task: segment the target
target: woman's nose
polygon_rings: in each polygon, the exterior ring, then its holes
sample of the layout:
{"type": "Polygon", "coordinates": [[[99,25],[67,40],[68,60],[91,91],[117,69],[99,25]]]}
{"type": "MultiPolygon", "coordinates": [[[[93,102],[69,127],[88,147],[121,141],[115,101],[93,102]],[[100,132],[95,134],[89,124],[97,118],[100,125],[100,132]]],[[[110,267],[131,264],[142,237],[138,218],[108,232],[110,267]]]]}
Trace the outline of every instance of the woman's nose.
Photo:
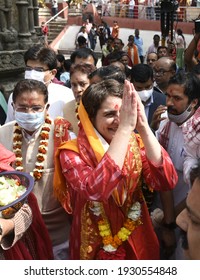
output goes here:
{"type": "Polygon", "coordinates": [[[119,111],[114,117],[114,122],[119,123],[119,114],[120,116],[119,111]]]}

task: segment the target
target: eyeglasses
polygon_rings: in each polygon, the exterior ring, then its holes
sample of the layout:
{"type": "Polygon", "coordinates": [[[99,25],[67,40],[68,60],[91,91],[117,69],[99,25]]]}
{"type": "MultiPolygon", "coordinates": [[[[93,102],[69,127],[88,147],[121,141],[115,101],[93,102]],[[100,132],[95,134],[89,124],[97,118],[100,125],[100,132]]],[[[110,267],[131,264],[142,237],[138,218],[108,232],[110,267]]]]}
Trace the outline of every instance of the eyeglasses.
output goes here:
{"type": "Polygon", "coordinates": [[[172,71],[170,70],[166,70],[160,69],[162,70],[153,70],[153,75],[156,76],[156,75],[159,76],[163,76],[165,73],[170,72],[172,71]]]}
{"type": "Polygon", "coordinates": [[[29,106],[19,106],[15,108],[16,113],[17,112],[21,112],[26,113],[30,111],[34,113],[41,112],[43,112],[46,106],[42,107],[44,106],[36,105],[38,106],[27,107],[29,106]]]}
{"type": "Polygon", "coordinates": [[[50,69],[45,69],[42,67],[36,67],[26,66],[25,70],[28,71],[34,70],[40,72],[44,72],[49,70],[50,69]]]}

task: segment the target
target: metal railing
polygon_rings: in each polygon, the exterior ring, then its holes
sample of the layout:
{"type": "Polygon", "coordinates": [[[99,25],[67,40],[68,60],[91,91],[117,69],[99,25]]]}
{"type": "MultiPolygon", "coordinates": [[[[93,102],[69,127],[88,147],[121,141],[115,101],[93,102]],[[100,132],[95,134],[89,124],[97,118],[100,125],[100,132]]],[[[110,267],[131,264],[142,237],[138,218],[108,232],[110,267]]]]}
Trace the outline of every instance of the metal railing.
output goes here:
{"type": "MultiPolygon", "coordinates": [[[[125,18],[130,18],[146,20],[160,20],[161,7],[159,4],[154,6],[155,7],[148,7],[148,5],[144,3],[137,5],[134,6],[134,8],[133,12],[129,10],[129,5],[123,4],[117,3],[119,4],[112,3],[108,3],[110,4],[101,5],[97,5],[96,3],[96,8],[98,12],[101,16],[107,16],[125,18]]],[[[179,6],[177,10],[175,11],[174,12],[174,20],[177,21],[190,22],[196,20],[200,15],[200,8],[193,6],[179,6]]],[[[71,13],[76,14],[74,13],[81,14],[82,14],[87,4],[84,4],[80,7],[73,5],[69,8],[69,14],[71,13]]]]}
{"type": "Polygon", "coordinates": [[[46,25],[56,18],[56,16],[57,18],[59,14],[60,14],[67,9],[68,9],[68,6],[65,7],[61,10],[55,15],[49,19],[49,20],[45,22],[45,26],[46,25]]]}

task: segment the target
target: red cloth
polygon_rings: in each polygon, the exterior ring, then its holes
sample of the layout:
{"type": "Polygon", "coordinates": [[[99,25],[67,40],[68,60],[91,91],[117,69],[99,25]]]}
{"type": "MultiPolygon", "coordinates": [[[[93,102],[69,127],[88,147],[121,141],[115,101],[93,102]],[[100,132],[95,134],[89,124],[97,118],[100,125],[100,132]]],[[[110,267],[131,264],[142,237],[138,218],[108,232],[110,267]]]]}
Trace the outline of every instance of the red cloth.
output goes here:
{"type": "MultiPolygon", "coordinates": [[[[116,234],[122,226],[126,216],[131,200],[136,201],[140,200],[141,196],[141,189],[138,184],[138,174],[131,173],[136,178],[132,179],[132,185],[130,188],[126,186],[127,198],[120,208],[112,194],[114,189],[117,189],[119,196],[123,193],[124,180],[126,180],[126,174],[120,170],[106,152],[103,157],[99,163],[98,163],[90,146],[86,134],[81,126],[78,137],[77,142],[79,152],[62,150],[60,154],[60,159],[63,173],[65,176],[71,194],[71,198],[74,220],[71,228],[70,243],[70,249],[71,259],[95,259],[102,245],[102,240],[99,234],[96,218],[90,209],[89,201],[99,201],[103,202],[104,209],[107,217],[110,222],[112,233],[116,234]]],[[[126,252],[126,259],[159,259],[159,244],[151,223],[147,207],[145,201],[142,204],[142,224],[136,228],[130,236],[128,241],[124,242],[123,246],[126,252]]],[[[177,180],[177,176],[168,154],[162,148],[163,158],[163,165],[159,167],[155,166],[147,160],[144,148],[140,147],[140,154],[142,162],[143,175],[147,184],[150,184],[154,189],[161,190],[172,189],[175,185],[177,180]]],[[[134,155],[132,153],[133,160],[130,161],[134,164],[134,155]]],[[[140,141],[137,139],[139,146],[140,141]]]]}
{"type": "Polygon", "coordinates": [[[15,160],[15,154],[10,151],[6,149],[5,148],[1,143],[0,146],[0,172],[3,171],[9,171],[13,170],[13,169],[10,164],[15,160]]]}
{"type": "MultiPolygon", "coordinates": [[[[38,206],[36,197],[32,192],[28,197],[28,203],[32,211],[33,216],[33,220],[31,225],[25,233],[23,237],[11,248],[8,250],[4,250],[4,256],[6,260],[49,260],[53,259],[52,245],[50,240],[49,235],[43,220],[38,206]]],[[[14,169],[10,165],[15,159],[15,155],[11,151],[7,150],[4,146],[0,144],[0,171],[9,171],[14,169]]]]}
{"type": "Polygon", "coordinates": [[[39,210],[36,197],[32,192],[28,198],[28,204],[32,210],[33,216],[33,220],[31,225],[25,233],[23,237],[11,248],[8,250],[4,250],[4,255],[5,259],[10,260],[52,260],[53,258],[52,245],[50,240],[49,235],[39,210]]]}

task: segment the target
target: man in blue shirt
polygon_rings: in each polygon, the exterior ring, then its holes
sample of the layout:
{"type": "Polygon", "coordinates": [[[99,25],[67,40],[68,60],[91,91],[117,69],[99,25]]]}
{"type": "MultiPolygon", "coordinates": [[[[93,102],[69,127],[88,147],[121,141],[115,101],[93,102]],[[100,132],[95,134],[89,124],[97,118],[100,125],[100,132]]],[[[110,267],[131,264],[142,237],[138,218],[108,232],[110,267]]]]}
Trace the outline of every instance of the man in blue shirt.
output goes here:
{"type": "Polygon", "coordinates": [[[140,61],[143,65],[144,60],[143,51],[143,40],[139,35],[139,29],[135,29],[135,32],[134,43],[137,47],[138,48],[138,52],[140,59],[140,61]]]}

